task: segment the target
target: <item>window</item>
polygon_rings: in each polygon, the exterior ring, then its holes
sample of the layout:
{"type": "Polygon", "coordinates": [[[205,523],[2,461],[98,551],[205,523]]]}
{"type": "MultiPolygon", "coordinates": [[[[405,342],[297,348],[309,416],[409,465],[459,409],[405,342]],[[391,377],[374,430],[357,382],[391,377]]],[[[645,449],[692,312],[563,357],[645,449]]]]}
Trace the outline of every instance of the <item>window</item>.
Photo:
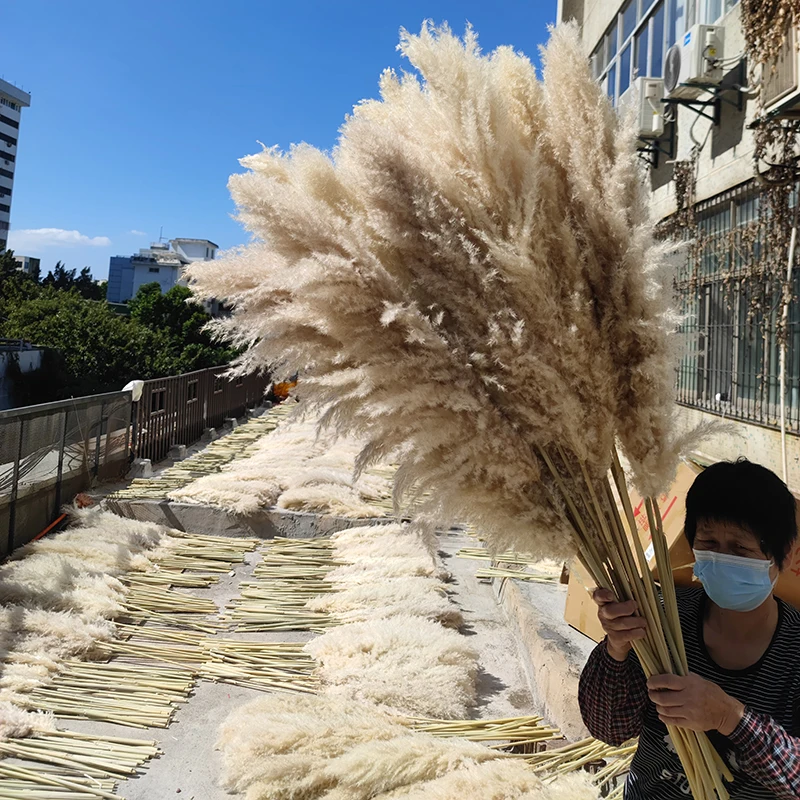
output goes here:
{"type": "Polygon", "coordinates": [[[218,393],[223,391],[223,376],[221,375],[214,376],[213,393],[218,393]]]}
{"type": "Polygon", "coordinates": [[[613,60],[617,52],[617,27],[615,22],[606,35],[606,56],[609,63],[613,60]]]}
{"type": "Polygon", "coordinates": [[[14,102],[11,101],[3,97],[0,97],[0,104],[8,107],[14,110],[18,111],[20,110],[20,106],[14,102]]]}
{"type": "Polygon", "coordinates": [[[7,165],[15,162],[15,157],[13,154],[2,152],[0,152],[0,161],[5,161],[7,165]]]}
{"type": "Polygon", "coordinates": [[[622,36],[623,42],[633,32],[636,26],[637,18],[637,10],[638,0],[628,0],[627,5],[623,7],[622,16],[622,36]]]}
{"type": "MultiPolygon", "coordinates": [[[[751,182],[697,205],[699,247],[692,249],[676,275],[675,289],[684,317],[681,330],[685,335],[684,351],[677,373],[677,403],[776,428],[780,414],[779,364],[779,319],[781,311],[780,286],[766,285],[760,275],[769,219],[759,215],[761,200],[758,184],[751,182]]],[[[787,427],[800,434],[800,300],[800,275],[794,274],[787,329],[786,396],[787,427]]]]}
{"type": "Polygon", "coordinates": [[[198,381],[199,380],[195,379],[188,382],[187,389],[187,402],[189,403],[197,401],[198,397],[198,381]]]}
{"type": "Polygon", "coordinates": [[[11,189],[6,187],[0,186],[0,197],[11,196],[11,189]]]}
{"type": "Polygon", "coordinates": [[[619,96],[621,96],[629,87],[631,82],[631,53],[632,45],[628,44],[621,54],[620,63],[619,96]]]}
{"type": "MultiPolygon", "coordinates": [[[[682,35],[684,4],[693,0],[630,0],[623,5],[594,51],[593,66],[595,77],[603,81],[609,96],[615,103],[637,77],[662,77],[668,39],[682,35]]],[[[720,2],[733,2],[737,0],[720,0],[720,2]]]]}
{"type": "Polygon", "coordinates": [[[608,71],[607,80],[607,95],[615,102],[617,98],[616,91],[616,64],[608,71]]]}
{"type": "Polygon", "coordinates": [[[14,173],[8,170],[0,168],[0,176],[8,178],[13,179],[14,175],[14,173]]]}
{"type": "Polygon", "coordinates": [[[205,249],[205,256],[207,260],[209,257],[209,249],[207,246],[205,249]]]}
{"type": "Polygon", "coordinates": [[[660,4],[652,16],[652,23],[651,27],[652,39],[652,55],[650,69],[651,75],[663,76],[663,72],[664,58],[667,47],[665,43],[665,12],[664,5],[660,4]]]}
{"type": "Polygon", "coordinates": [[[635,39],[636,53],[636,58],[635,60],[637,77],[654,77],[648,73],[648,60],[649,26],[645,25],[640,30],[635,39]]]}
{"type": "Polygon", "coordinates": [[[150,267],[149,269],[149,273],[154,273],[158,274],[160,270],[160,268],[158,267],[150,267]]]}
{"type": "Polygon", "coordinates": [[[2,133],[0,133],[0,141],[4,142],[9,146],[13,146],[17,144],[17,139],[2,133]]]}
{"type": "Polygon", "coordinates": [[[10,206],[5,204],[0,204],[0,212],[10,213],[10,206]]]}
{"type": "Polygon", "coordinates": [[[0,122],[5,123],[5,124],[17,129],[19,128],[19,122],[8,117],[4,115],[0,114],[0,122]]]}

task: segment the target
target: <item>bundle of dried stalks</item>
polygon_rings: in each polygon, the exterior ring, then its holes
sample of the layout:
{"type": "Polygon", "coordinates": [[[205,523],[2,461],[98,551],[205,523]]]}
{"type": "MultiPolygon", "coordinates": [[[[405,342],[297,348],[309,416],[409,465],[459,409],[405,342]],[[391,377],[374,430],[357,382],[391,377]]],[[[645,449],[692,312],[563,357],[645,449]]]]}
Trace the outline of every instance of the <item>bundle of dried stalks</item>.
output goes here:
{"type": "Polygon", "coordinates": [[[377,618],[332,628],[306,645],[305,649],[319,664],[317,671],[327,694],[370,701],[408,714],[454,718],[466,716],[476,699],[477,655],[464,636],[425,618],[406,615],[398,615],[390,618],[377,618]]]}
{"type": "Polygon", "coordinates": [[[295,420],[284,424],[261,440],[248,457],[234,460],[217,473],[204,476],[169,493],[169,498],[177,501],[218,505],[233,513],[247,515],[270,506],[292,510],[368,519],[383,516],[390,510],[391,483],[375,474],[362,474],[354,479],[354,462],[363,444],[350,438],[318,437],[314,422],[295,420]]]}
{"type": "Polygon", "coordinates": [[[248,800],[304,800],[327,797],[343,800],[387,800],[394,797],[445,798],[477,796],[507,800],[527,798],[541,800],[595,800],[598,796],[585,782],[549,788],[522,764],[481,746],[462,739],[443,739],[411,730],[404,722],[368,705],[329,698],[295,698],[263,697],[236,710],[221,727],[218,745],[223,754],[224,783],[228,789],[243,793],[248,800]]]}
{"type": "MultiPolygon", "coordinates": [[[[439,518],[468,520],[485,533],[492,548],[556,557],[579,553],[597,584],[637,601],[649,624],[649,637],[635,648],[646,673],[685,672],[687,667],[672,586],[664,584],[664,605],[658,600],[638,536],[616,445],[625,453],[634,483],[644,496],[656,495],[671,479],[682,445],[673,428],[671,333],[675,328],[663,247],[655,241],[632,128],[624,126],[592,75],[575,26],[557,27],[544,54],[544,78],[540,83],[529,60],[505,47],[483,57],[471,29],[462,43],[447,30],[425,26],[417,37],[403,32],[400,49],[422,76],[383,74],[380,101],[363,101],[346,121],[332,157],[302,145],[285,155],[272,148],[242,160],[249,172],[231,177],[230,188],[255,242],[215,263],[188,270],[199,298],[224,297],[235,307],[231,317],[215,322],[217,332],[247,346],[240,369],[269,365],[277,375],[303,370],[303,403],[322,412],[321,425],[366,441],[356,461],[358,471],[392,455],[397,461],[394,500],[409,499],[439,518]]],[[[704,735],[671,730],[696,798],[728,797],[720,775],[730,775],[704,735]]],[[[647,501],[660,575],[670,574],[658,510],[647,501]]]]}

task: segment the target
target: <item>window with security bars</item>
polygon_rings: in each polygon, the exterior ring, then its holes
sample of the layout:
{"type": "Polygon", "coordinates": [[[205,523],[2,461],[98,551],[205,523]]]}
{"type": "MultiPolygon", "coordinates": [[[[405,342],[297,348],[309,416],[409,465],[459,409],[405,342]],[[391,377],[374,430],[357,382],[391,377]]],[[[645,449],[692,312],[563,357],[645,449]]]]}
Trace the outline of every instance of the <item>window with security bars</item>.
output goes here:
{"type": "MultiPolygon", "coordinates": [[[[677,370],[676,399],[679,404],[774,428],[780,420],[780,355],[779,332],[782,307],[782,281],[766,279],[762,268],[766,250],[765,221],[760,214],[761,197],[757,185],[750,183],[697,205],[697,245],[688,244],[689,254],[677,272],[675,287],[682,320],[679,329],[684,339],[683,353],[677,370]]],[[[793,273],[786,330],[785,409],[788,430],[800,432],[800,289],[800,266],[793,273]]],[[[796,201],[796,190],[790,206],[796,201]]]]}

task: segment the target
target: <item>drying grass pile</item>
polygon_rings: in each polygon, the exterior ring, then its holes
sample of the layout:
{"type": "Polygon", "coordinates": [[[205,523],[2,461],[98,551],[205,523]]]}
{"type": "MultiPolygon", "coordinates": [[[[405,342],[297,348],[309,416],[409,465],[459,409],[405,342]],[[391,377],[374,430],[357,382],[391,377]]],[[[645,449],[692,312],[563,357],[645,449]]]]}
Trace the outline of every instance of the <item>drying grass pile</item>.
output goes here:
{"type": "Polygon", "coordinates": [[[407,615],[397,615],[390,618],[378,618],[332,628],[306,645],[306,651],[320,663],[317,672],[328,694],[370,701],[405,713],[451,718],[467,716],[476,699],[477,654],[463,635],[422,617],[407,615]]]}
{"type": "Polygon", "coordinates": [[[176,501],[217,505],[232,513],[247,515],[272,505],[288,510],[331,514],[344,517],[371,518],[384,516],[385,512],[378,504],[386,503],[391,494],[391,484],[387,479],[365,473],[354,478],[354,464],[362,445],[351,438],[318,437],[314,422],[293,419],[285,422],[276,430],[265,436],[249,457],[235,460],[217,473],[201,477],[189,484],[170,493],[169,498],[176,501]]]}
{"type": "Polygon", "coordinates": [[[449,718],[466,716],[476,699],[477,655],[466,637],[454,630],[464,622],[460,611],[448,596],[444,576],[426,527],[415,524],[390,524],[358,527],[335,534],[331,539],[334,560],[345,563],[328,573],[325,579],[331,589],[308,602],[309,610],[328,613],[340,623],[307,644],[305,649],[319,664],[316,671],[327,694],[368,701],[403,713],[449,718]]]}
{"type": "MultiPolygon", "coordinates": [[[[635,647],[645,673],[685,673],[687,666],[673,588],[665,578],[663,606],[658,599],[639,537],[617,446],[630,466],[630,478],[644,497],[660,575],[672,575],[655,497],[671,481],[684,441],[675,434],[673,397],[675,326],[664,246],[655,241],[632,127],[623,123],[594,79],[575,25],[558,27],[544,52],[542,81],[527,58],[505,47],[483,56],[471,29],[461,41],[447,29],[425,25],[418,36],[402,32],[400,50],[419,74],[383,73],[379,100],[364,101],[348,116],[332,155],[304,145],[283,154],[273,147],[243,160],[248,171],[229,181],[241,220],[254,236],[253,243],[212,264],[188,268],[198,298],[222,297],[233,306],[232,316],[214,322],[218,333],[247,348],[238,363],[243,372],[268,365],[277,378],[301,370],[304,404],[320,415],[319,426],[362,441],[355,474],[391,456],[398,463],[393,498],[441,518],[465,520],[484,532],[491,548],[559,558],[578,554],[598,584],[636,602],[648,622],[648,636],[635,647]]],[[[732,777],[704,734],[670,730],[696,798],[728,798],[722,777],[732,777]]]]}
{"type": "Polygon", "coordinates": [[[456,629],[464,622],[460,611],[450,598],[443,580],[446,574],[439,565],[431,543],[416,525],[389,524],[354,528],[334,534],[331,540],[333,559],[343,564],[329,572],[325,579],[331,589],[308,602],[307,606],[310,611],[329,613],[341,623],[362,622],[402,615],[419,617],[456,629]]]}
{"type": "Polygon", "coordinates": [[[504,798],[536,798],[540,800],[596,800],[598,794],[584,781],[573,781],[568,785],[547,786],[521,764],[480,745],[457,739],[445,740],[413,731],[401,720],[366,704],[331,697],[297,698],[262,697],[236,710],[222,726],[218,743],[223,755],[223,781],[227,789],[241,793],[249,800],[365,800],[410,797],[432,800],[454,800],[464,797],[504,798]]]}
{"type": "Polygon", "coordinates": [[[96,657],[101,656],[100,645],[115,638],[115,626],[111,620],[123,612],[128,589],[119,577],[135,572],[155,571],[157,567],[153,559],[169,551],[169,537],[157,525],[129,520],[96,509],[75,512],[74,527],[52,537],[43,539],[16,550],[9,561],[0,567],[0,702],[25,703],[24,695],[46,682],[67,658],[96,657]]]}

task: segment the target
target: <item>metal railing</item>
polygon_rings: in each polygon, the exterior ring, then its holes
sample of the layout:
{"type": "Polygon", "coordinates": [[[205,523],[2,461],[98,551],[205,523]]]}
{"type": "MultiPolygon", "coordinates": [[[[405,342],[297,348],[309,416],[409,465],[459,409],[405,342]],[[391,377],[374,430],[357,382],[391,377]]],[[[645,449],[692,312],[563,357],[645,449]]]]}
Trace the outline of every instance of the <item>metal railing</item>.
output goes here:
{"type": "Polygon", "coordinates": [[[133,447],[136,457],[149,459],[154,462],[164,459],[173,445],[191,445],[200,439],[205,429],[220,427],[225,418],[242,416],[246,409],[260,405],[269,382],[269,376],[256,374],[230,379],[223,374],[228,367],[222,366],[176,376],[145,381],[141,399],[136,403],[133,447]]]}
{"type": "Polygon", "coordinates": [[[104,394],[0,411],[0,558],[32,539],[58,516],[62,503],[71,501],[78,493],[91,487],[94,482],[121,476],[128,467],[132,408],[130,391],[104,394]]]}

